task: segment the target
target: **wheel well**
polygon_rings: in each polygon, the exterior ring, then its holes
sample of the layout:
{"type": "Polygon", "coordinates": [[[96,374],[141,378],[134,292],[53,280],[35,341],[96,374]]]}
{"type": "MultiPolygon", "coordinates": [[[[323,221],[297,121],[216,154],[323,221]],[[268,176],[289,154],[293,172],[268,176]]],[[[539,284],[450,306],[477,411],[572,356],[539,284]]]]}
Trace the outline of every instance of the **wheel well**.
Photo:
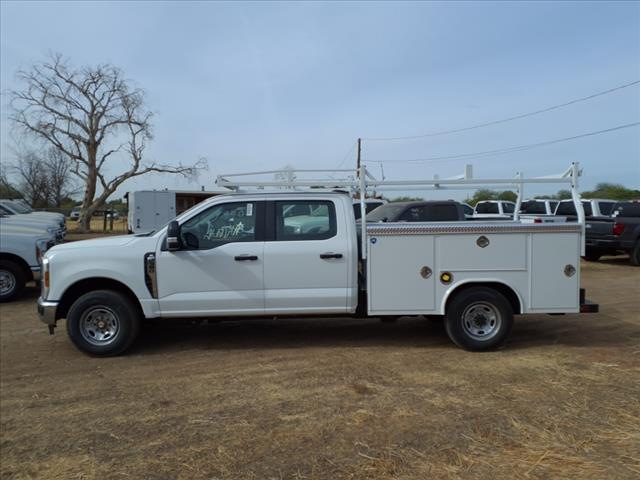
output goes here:
{"type": "Polygon", "coordinates": [[[514,314],[518,314],[522,312],[522,308],[520,300],[517,294],[511,287],[499,282],[471,282],[460,285],[452,292],[449,295],[446,301],[445,308],[445,312],[447,312],[450,303],[454,297],[456,295],[467,289],[475,287],[484,287],[491,288],[501,293],[509,302],[513,310],[514,314]]]}
{"type": "Polygon", "coordinates": [[[78,281],[72,285],[64,292],[56,310],[56,320],[67,316],[69,309],[78,298],[86,293],[96,290],[112,290],[123,294],[130,298],[134,304],[138,307],[140,315],[142,315],[142,308],[136,296],[131,289],[124,284],[114,279],[100,277],[96,277],[78,281]]]}
{"type": "Polygon", "coordinates": [[[33,275],[30,267],[26,261],[22,258],[16,255],[8,253],[0,253],[0,260],[6,260],[15,263],[21,267],[25,274],[25,278],[27,282],[33,280],[33,275]]]}

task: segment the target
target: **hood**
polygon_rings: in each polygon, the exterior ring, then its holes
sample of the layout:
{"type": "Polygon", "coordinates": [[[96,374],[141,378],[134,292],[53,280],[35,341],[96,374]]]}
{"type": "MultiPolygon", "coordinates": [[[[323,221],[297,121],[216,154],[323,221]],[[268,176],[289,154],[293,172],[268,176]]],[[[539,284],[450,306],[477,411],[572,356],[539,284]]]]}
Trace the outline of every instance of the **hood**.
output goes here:
{"type": "Polygon", "coordinates": [[[116,247],[121,247],[136,241],[138,238],[134,235],[124,235],[120,236],[112,236],[80,241],[75,241],[57,245],[50,250],[56,252],[66,250],[81,248],[93,248],[116,247]]]}

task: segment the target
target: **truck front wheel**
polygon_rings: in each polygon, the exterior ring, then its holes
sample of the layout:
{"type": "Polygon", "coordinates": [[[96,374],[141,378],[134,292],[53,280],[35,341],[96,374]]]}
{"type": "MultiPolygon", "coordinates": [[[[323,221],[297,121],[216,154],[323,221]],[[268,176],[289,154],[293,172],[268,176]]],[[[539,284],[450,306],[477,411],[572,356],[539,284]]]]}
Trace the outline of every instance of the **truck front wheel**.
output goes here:
{"type": "Polygon", "coordinates": [[[20,265],[10,260],[0,260],[0,302],[8,302],[20,294],[24,289],[26,280],[24,272],[20,265]]]}
{"type": "Polygon", "coordinates": [[[98,356],[111,356],[120,354],[130,347],[137,336],[140,326],[140,316],[138,309],[128,297],[119,292],[108,290],[98,290],[84,294],[73,303],[67,315],[67,331],[70,338],[76,347],[87,354],[98,356]]]}
{"type": "Polygon", "coordinates": [[[478,351],[494,349],[502,344],[510,333],[513,323],[513,310],[508,300],[499,291],[485,287],[473,287],[464,290],[455,295],[448,307],[446,314],[445,325],[448,336],[456,345],[467,350],[478,351]]]}

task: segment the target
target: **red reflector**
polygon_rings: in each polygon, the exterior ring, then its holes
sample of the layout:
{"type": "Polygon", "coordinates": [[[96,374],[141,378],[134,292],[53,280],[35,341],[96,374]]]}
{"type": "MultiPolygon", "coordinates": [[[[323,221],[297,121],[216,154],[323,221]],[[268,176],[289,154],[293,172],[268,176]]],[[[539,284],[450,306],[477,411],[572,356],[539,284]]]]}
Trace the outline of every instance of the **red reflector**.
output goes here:
{"type": "Polygon", "coordinates": [[[542,219],[540,218],[535,218],[534,221],[534,223],[542,223],[542,219]]]}
{"type": "Polygon", "coordinates": [[[621,235],[623,232],[625,228],[625,224],[616,222],[613,227],[613,234],[617,236],[621,235]]]}

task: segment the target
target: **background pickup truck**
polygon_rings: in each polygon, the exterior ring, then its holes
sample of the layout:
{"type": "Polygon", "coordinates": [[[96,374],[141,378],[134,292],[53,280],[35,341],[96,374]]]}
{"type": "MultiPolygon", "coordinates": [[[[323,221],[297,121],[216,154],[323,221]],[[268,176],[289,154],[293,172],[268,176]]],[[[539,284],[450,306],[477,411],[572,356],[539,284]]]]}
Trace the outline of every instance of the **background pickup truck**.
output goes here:
{"type": "Polygon", "coordinates": [[[0,229],[0,302],[6,302],[12,300],[20,294],[28,282],[40,279],[40,261],[41,257],[55,242],[44,229],[18,226],[9,226],[3,224],[0,229]]]}
{"type": "Polygon", "coordinates": [[[69,337],[80,350],[95,355],[112,355],[126,351],[145,324],[142,318],[231,318],[293,316],[369,316],[444,315],[447,333],[454,343],[469,350],[487,350],[501,345],[510,333],[514,314],[539,313],[574,313],[598,310],[584,302],[579,287],[581,224],[525,224],[517,222],[494,222],[368,223],[357,227],[366,231],[365,250],[360,257],[352,199],[345,193],[311,191],[222,195],[205,201],[181,215],[157,232],[76,242],[55,246],[44,255],[42,294],[38,301],[38,312],[53,334],[57,320],[65,317],[69,337]]]}
{"type": "Polygon", "coordinates": [[[413,201],[411,202],[392,202],[378,207],[366,216],[367,223],[384,222],[426,222],[449,221],[463,221],[466,219],[464,210],[462,204],[454,201],[413,201]]]}
{"type": "Polygon", "coordinates": [[[586,227],[586,250],[584,258],[591,261],[597,261],[602,255],[616,255],[622,253],[628,253],[632,265],[640,266],[640,202],[619,202],[613,208],[613,215],[609,217],[593,217],[587,220],[586,227]]]}

